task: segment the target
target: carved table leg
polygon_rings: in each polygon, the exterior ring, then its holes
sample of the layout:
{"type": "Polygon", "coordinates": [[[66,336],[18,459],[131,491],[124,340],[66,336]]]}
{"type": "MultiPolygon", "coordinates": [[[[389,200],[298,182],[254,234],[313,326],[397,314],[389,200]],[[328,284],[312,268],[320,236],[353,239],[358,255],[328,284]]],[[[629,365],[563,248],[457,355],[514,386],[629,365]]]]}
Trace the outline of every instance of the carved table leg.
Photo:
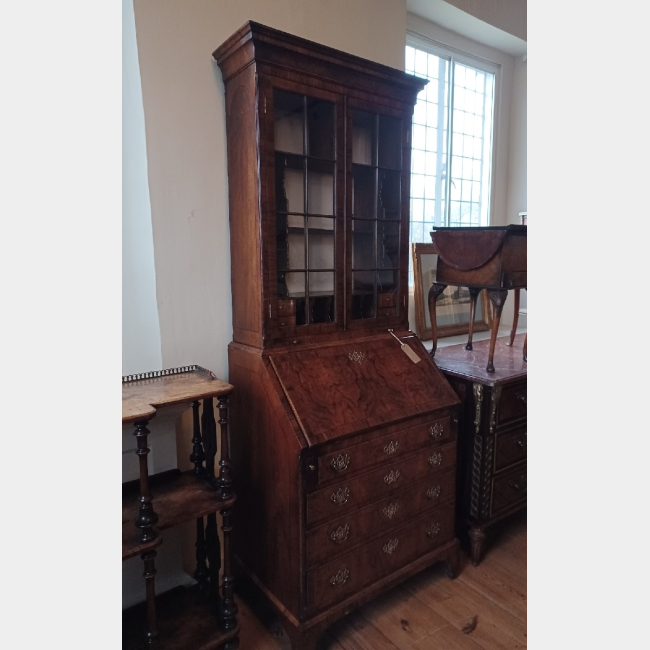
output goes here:
{"type": "Polygon", "coordinates": [[[149,487],[147,460],[147,456],[150,450],[147,446],[147,437],[150,432],[147,428],[148,421],[135,422],[135,434],[137,442],[137,448],[136,453],[139,459],[140,491],[140,495],[139,500],[140,504],[138,514],[135,521],[135,526],[141,530],[141,542],[151,541],[157,537],[157,533],[153,530],[153,526],[158,522],[158,517],[153,508],[149,487]]]}
{"type": "Polygon", "coordinates": [[[495,370],[493,362],[496,340],[500,322],[503,307],[508,294],[508,290],[492,290],[487,291],[494,308],[494,316],[492,326],[488,359],[486,370],[488,372],[494,372],[495,370]]]}
{"type": "Polygon", "coordinates": [[[481,528],[471,527],[469,531],[469,535],[471,543],[471,561],[474,566],[478,566],[483,556],[484,546],[486,535],[484,529],[481,528]]]}
{"type": "Polygon", "coordinates": [[[512,346],[515,338],[519,315],[520,297],[520,289],[516,288],[514,291],[514,315],[512,329],[510,335],[509,341],[507,344],[508,346],[512,346]]]}
{"type": "Polygon", "coordinates": [[[468,334],[468,341],[465,350],[472,350],[473,348],[472,341],[475,315],[477,299],[482,289],[481,288],[469,287],[470,299],[469,329],[468,334]]]}
{"type": "Polygon", "coordinates": [[[431,287],[428,294],[428,305],[432,329],[432,338],[433,344],[431,352],[431,356],[434,358],[437,347],[437,338],[436,311],[436,303],[437,299],[445,289],[447,285],[434,282],[431,287]]]}
{"type": "Polygon", "coordinates": [[[147,620],[146,643],[147,647],[155,647],[158,635],[156,616],[155,591],[154,577],[156,573],[154,564],[154,560],[157,554],[155,550],[151,550],[142,554],[141,557],[144,563],[144,570],[143,577],[145,578],[146,586],[147,620]]]}

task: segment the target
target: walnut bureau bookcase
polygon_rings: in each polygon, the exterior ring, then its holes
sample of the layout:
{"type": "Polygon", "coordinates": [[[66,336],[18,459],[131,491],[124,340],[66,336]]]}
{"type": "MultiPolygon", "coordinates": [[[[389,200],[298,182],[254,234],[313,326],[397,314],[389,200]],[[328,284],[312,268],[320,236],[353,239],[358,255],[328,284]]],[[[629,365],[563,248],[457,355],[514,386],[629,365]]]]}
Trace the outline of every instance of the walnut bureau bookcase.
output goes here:
{"type": "Polygon", "coordinates": [[[459,399],[408,327],[408,254],[411,121],[416,97],[427,81],[249,21],[213,53],[224,77],[228,160],[234,341],[229,346],[229,380],[238,387],[233,394],[233,467],[240,504],[234,529],[236,562],[281,616],[294,650],[312,650],[325,627],[355,607],[433,563],[445,561],[452,576],[456,572],[459,546],[454,534],[454,492],[459,399]]]}

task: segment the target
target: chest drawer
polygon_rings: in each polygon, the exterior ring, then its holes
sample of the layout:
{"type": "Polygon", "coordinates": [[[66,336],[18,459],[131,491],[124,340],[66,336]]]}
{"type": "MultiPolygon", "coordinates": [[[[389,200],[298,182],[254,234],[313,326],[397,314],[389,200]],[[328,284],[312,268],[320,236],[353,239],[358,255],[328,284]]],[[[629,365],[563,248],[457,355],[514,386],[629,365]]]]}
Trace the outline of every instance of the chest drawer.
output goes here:
{"type": "Polygon", "coordinates": [[[494,515],[520,501],[525,501],[527,494],[527,468],[523,467],[497,478],[493,479],[492,503],[491,514],[494,515]]]}
{"type": "Polygon", "coordinates": [[[307,563],[310,568],[347,552],[354,547],[391,528],[396,527],[419,517],[426,511],[453,500],[455,488],[455,471],[449,471],[441,475],[437,475],[419,484],[398,492],[387,498],[316,528],[307,533],[307,563]]]}
{"type": "Polygon", "coordinates": [[[427,448],[417,453],[374,470],[335,484],[335,485],[315,491],[307,496],[307,523],[309,527],[358,509],[428,477],[439,474],[455,466],[456,458],[456,443],[452,442],[445,445],[427,448]]]}
{"type": "Polygon", "coordinates": [[[496,441],[495,464],[495,471],[499,471],[509,466],[526,459],[527,455],[527,434],[525,429],[519,429],[503,434],[497,435],[496,441]]]}
{"type": "Polygon", "coordinates": [[[498,424],[504,424],[527,416],[527,381],[514,384],[503,387],[498,407],[498,424]]]}
{"type": "Polygon", "coordinates": [[[444,416],[430,421],[425,424],[395,432],[391,434],[341,450],[321,456],[318,460],[318,484],[338,477],[346,477],[377,464],[398,458],[427,445],[448,441],[455,438],[456,431],[452,427],[449,416],[444,416]]]}
{"type": "Polygon", "coordinates": [[[318,611],[373,582],[378,580],[428,552],[451,540],[454,534],[454,509],[452,504],[435,509],[419,519],[401,528],[386,534],[362,546],[307,574],[308,608],[310,612],[318,611]]]}

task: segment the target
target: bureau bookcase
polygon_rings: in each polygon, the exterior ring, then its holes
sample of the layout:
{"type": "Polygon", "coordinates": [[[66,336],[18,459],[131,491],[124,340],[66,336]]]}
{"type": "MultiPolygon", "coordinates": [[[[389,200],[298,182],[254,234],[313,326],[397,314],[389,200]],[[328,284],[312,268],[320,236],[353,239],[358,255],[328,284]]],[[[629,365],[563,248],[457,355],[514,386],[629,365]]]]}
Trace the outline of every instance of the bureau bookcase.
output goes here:
{"type": "Polygon", "coordinates": [[[408,254],[411,121],[416,97],[427,82],[395,70],[249,21],[214,52],[224,80],[228,161],[234,341],[229,345],[229,380],[239,388],[233,396],[233,466],[240,508],[234,529],[236,558],[242,572],[260,589],[282,618],[294,650],[311,650],[325,627],[355,607],[433,563],[444,560],[453,576],[459,556],[454,531],[454,494],[459,400],[408,326],[408,254]]]}

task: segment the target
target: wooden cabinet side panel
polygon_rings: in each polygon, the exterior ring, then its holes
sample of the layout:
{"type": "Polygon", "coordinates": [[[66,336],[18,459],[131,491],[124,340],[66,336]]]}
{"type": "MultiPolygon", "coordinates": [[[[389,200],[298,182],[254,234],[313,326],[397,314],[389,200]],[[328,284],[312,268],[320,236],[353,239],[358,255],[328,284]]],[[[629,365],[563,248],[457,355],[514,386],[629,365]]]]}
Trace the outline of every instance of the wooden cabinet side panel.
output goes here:
{"type": "Polygon", "coordinates": [[[254,65],[250,65],[238,74],[228,80],[226,84],[227,151],[228,163],[229,207],[231,253],[231,272],[233,311],[233,337],[235,341],[261,348],[263,339],[262,266],[262,255],[260,237],[260,210],[259,161],[257,135],[257,106],[256,69],[254,65]]]}
{"type": "Polygon", "coordinates": [[[300,471],[300,457],[301,445],[273,384],[272,369],[256,350],[245,351],[241,346],[229,346],[229,378],[237,388],[233,395],[231,408],[233,469],[238,499],[234,532],[236,553],[243,563],[286,608],[298,618],[301,587],[301,572],[302,558],[301,529],[303,518],[300,471]]]}

